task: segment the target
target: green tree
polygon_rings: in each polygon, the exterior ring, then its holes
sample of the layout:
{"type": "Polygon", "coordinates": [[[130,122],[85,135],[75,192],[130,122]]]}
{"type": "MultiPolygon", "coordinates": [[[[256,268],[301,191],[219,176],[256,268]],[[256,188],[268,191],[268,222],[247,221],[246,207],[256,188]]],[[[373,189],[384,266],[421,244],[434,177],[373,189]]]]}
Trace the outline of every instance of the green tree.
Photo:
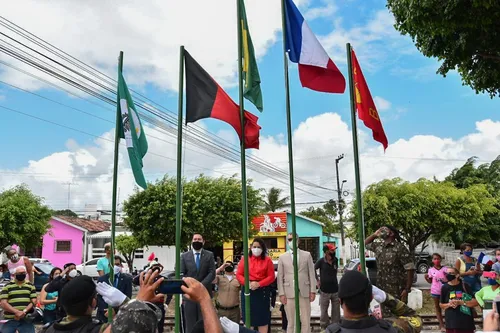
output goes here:
{"type": "MultiPolygon", "coordinates": [[[[466,189],[457,189],[451,182],[437,182],[425,179],[412,183],[395,178],[370,185],[363,193],[363,202],[366,234],[371,233],[386,224],[394,225],[400,232],[402,240],[413,254],[418,245],[424,245],[431,238],[435,240],[449,240],[454,233],[460,232],[467,233],[469,237],[477,237],[481,234],[488,235],[489,226],[485,218],[490,214],[498,214],[497,201],[488,191],[485,185],[474,185],[466,189]]],[[[356,216],[356,204],[353,203],[351,213],[356,216]]]]}
{"type": "Polygon", "coordinates": [[[500,45],[498,41],[500,37],[500,2],[496,0],[449,0],[445,1],[433,0],[387,0],[387,6],[394,15],[395,19],[395,27],[401,34],[411,36],[418,50],[427,57],[434,57],[442,62],[437,72],[444,76],[451,70],[457,70],[461,76],[463,84],[472,87],[477,93],[486,92],[492,97],[499,95],[500,91],[500,45]]]}
{"type": "Polygon", "coordinates": [[[76,213],[69,209],[64,209],[66,210],[53,210],[52,213],[53,216],[59,216],[74,217],[78,217],[78,215],[76,213]]]}
{"type": "MultiPolygon", "coordinates": [[[[195,179],[183,182],[182,225],[182,243],[187,246],[193,233],[201,233],[212,246],[223,242],[242,238],[241,189],[241,181],[234,177],[213,178],[201,175],[195,179]]],[[[133,194],[124,204],[124,210],[126,214],[125,223],[140,243],[150,245],[175,245],[176,207],[176,179],[166,175],[162,180],[148,186],[146,190],[133,194]]],[[[249,180],[247,190],[249,220],[261,213],[262,201],[260,191],[254,188],[249,180]]]]}
{"type": "Polygon", "coordinates": [[[318,221],[324,223],[323,231],[327,233],[333,233],[341,231],[338,224],[335,220],[338,216],[337,202],[333,200],[330,200],[321,207],[315,207],[311,206],[306,210],[299,213],[302,215],[318,221]]]}
{"type": "Polygon", "coordinates": [[[120,235],[116,237],[116,248],[124,257],[129,267],[130,271],[133,271],[134,265],[133,267],[133,262],[135,258],[135,251],[143,247],[143,245],[138,241],[136,237],[127,235],[120,235]]]}
{"type": "Polygon", "coordinates": [[[276,211],[284,208],[290,206],[289,202],[289,198],[288,196],[281,198],[282,193],[282,189],[281,189],[273,187],[266,192],[264,203],[265,210],[269,212],[274,212],[276,211]]]}
{"type": "Polygon", "coordinates": [[[27,185],[23,184],[0,193],[0,248],[4,248],[12,244],[17,244],[26,249],[32,249],[42,244],[42,236],[49,230],[50,226],[51,210],[46,206],[42,204],[43,199],[33,194],[27,185]]]}
{"type": "MultiPolygon", "coordinates": [[[[457,188],[466,189],[476,185],[485,185],[491,195],[497,198],[497,209],[500,209],[500,156],[490,163],[486,163],[476,166],[477,157],[470,157],[465,164],[461,167],[453,170],[446,180],[453,183],[457,188]]],[[[451,235],[451,240],[457,245],[466,241],[475,244],[487,242],[491,240],[496,241],[500,240],[500,216],[496,213],[485,215],[486,223],[490,226],[487,233],[488,237],[480,233],[473,233],[472,235],[477,234],[477,237],[471,237],[471,233],[467,232],[464,233],[460,232],[451,235]]]]}

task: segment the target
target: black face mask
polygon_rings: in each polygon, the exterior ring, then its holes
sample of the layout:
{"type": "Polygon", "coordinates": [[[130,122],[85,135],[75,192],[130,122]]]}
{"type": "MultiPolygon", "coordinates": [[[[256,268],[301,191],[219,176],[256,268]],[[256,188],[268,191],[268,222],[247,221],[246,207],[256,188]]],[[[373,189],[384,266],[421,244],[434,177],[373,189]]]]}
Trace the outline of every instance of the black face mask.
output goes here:
{"type": "Polygon", "coordinates": [[[234,271],[234,267],[232,266],[229,266],[225,267],[225,272],[229,272],[229,273],[234,271]]]}
{"type": "Polygon", "coordinates": [[[202,250],[203,244],[203,243],[199,241],[194,241],[196,242],[192,242],[192,246],[194,250],[199,251],[201,248],[202,250]]]}
{"type": "Polygon", "coordinates": [[[16,274],[15,276],[16,280],[20,281],[24,281],[26,278],[26,274],[16,274]]]}
{"type": "Polygon", "coordinates": [[[452,274],[448,274],[450,273],[446,274],[446,278],[448,281],[452,281],[456,279],[456,275],[452,274]]]}

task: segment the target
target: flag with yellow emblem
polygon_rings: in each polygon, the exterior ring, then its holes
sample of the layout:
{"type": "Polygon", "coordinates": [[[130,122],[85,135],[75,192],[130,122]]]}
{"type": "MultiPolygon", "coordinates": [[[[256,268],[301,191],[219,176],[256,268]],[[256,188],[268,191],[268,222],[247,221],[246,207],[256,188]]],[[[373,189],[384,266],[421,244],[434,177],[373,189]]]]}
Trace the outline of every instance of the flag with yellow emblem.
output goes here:
{"type": "Polygon", "coordinates": [[[125,138],[132,170],[136,183],[144,189],[146,189],[147,185],[142,169],[143,167],[143,159],[148,149],[148,145],[142,125],[139,118],[134,104],[121,71],[118,74],[119,79],[118,86],[118,103],[117,110],[120,121],[116,126],[119,126],[119,130],[120,138],[125,138]]]}
{"type": "Polygon", "coordinates": [[[243,68],[242,68],[244,83],[244,97],[255,105],[258,110],[262,112],[263,110],[263,106],[262,93],[260,85],[261,81],[255,57],[253,44],[250,36],[245,8],[244,4],[244,0],[239,0],[240,2],[241,34],[242,32],[241,41],[242,41],[241,45],[242,49],[241,51],[243,59],[242,60],[243,68]]]}
{"type": "Polygon", "coordinates": [[[355,87],[355,103],[359,118],[362,120],[366,127],[370,128],[372,131],[374,139],[382,144],[385,150],[388,146],[388,141],[386,136],[377,110],[369,89],[353,49],[351,51],[351,58],[353,74],[352,75],[355,87]]]}

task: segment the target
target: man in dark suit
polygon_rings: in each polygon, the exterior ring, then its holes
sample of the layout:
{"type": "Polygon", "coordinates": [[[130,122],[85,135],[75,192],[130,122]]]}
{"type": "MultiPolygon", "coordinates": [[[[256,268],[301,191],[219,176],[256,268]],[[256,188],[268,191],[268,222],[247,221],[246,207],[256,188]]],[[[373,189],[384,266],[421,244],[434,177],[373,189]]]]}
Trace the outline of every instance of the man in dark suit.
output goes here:
{"type": "MultiPolygon", "coordinates": [[[[215,278],[215,262],[213,253],[203,249],[204,241],[202,234],[194,234],[192,240],[192,250],[186,252],[181,255],[180,270],[184,277],[191,277],[197,280],[203,284],[212,298],[212,283],[215,278]]],[[[191,332],[192,329],[197,322],[202,319],[201,310],[199,304],[188,300],[184,297],[185,328],[186,328],[185,332],[191,332]]]]}
{"type": "MultiPolygon", "coordinates": [[[[115,257],[114,268],[114,284],[111,284],[110,281],[109,273],[102,276],[98,278],[98,282],[103,282],[113,286],[125,294],[128,298],[132,298],[132,277],[128,274],[122,272],[123,264],[120,257],[115,257]]],[[[98,320],[104,323],[108,320],[104,312],[108,309],[108,306],[101,296],[102,295],[97,295],[98,303],[97,312],[96,316],[98,320]]]]}

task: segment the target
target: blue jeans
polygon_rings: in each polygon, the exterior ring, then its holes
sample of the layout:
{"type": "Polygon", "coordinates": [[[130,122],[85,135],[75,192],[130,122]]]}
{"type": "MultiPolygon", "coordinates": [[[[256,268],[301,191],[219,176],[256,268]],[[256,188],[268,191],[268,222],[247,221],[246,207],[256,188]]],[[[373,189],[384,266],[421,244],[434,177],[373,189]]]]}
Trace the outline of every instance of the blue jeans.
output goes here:
{"type": "Polygon", "coordinates": [[[10,320],[3,324],[1,328],[1,332],[4,333],[15,333],[17,329],[18,333],[35,333],[35,328],[33,324],[24,320],[19,321],[15,320],[10,320]]]}

